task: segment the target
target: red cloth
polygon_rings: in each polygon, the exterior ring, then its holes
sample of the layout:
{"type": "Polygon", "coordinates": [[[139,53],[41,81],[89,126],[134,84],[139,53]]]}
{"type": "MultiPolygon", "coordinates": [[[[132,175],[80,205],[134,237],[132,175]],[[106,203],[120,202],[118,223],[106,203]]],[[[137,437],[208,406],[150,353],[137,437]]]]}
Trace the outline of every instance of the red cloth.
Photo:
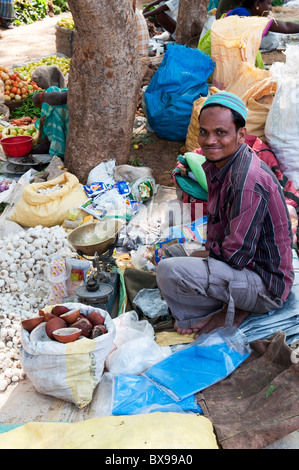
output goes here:
{"type": "Polygon", "coordinates": [[[287,178],[282,172],[280,168],[277,160],[273,151],[261,140],[257,137],[253,135],[247,135],[245,141],[255,152],[261,160],[263,160],[270,168],[276,176],[282,188],[287,204],[292,206],[296,208],[299,204],[299,192],[295,188],[292,181],[287,178]]]}

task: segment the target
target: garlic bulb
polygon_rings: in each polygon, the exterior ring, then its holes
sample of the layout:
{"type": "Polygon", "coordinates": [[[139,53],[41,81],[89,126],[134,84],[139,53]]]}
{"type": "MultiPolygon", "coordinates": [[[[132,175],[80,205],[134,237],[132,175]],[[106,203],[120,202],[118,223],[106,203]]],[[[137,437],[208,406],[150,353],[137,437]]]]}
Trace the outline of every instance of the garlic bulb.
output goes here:
{"type": "Polygon", "coordinates": [[[51,293],[51,285],[47,277],[47,268],[53,256],[57,255],[63,258],[78,256],[67,240],[67,234],[61,226],[48,227],[38,226],[21,231],[16,234],[0,240],[0,391],[5,391],[9,384],[22,380],[25,376],[21,368],[19,351],[21,344],[21,320],[35,316],[37,311],[46,306],[51,293]]]}

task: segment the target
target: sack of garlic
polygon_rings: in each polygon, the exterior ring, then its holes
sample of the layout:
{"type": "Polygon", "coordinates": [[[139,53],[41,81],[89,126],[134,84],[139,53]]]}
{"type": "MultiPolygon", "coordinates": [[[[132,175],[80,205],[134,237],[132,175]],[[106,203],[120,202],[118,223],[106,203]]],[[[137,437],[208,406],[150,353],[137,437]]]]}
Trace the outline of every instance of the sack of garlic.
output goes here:
{"type": "Polygon", "coordinates": [[[73,258],[77,256],[76,252],[67,240],[67,234],[61,226],[45,227],[37,226],[6,237],[0,240],[0,294],[1,298],[0,309],[0,391],[5,390],[10,383],[24,378],[20,363],[21,329],[21,321],[34,315],[37,309],[42,308],[47,305],[52,294],[52,285],[47,276],[47,268],[53,256],[68,258],[73,258]]]}

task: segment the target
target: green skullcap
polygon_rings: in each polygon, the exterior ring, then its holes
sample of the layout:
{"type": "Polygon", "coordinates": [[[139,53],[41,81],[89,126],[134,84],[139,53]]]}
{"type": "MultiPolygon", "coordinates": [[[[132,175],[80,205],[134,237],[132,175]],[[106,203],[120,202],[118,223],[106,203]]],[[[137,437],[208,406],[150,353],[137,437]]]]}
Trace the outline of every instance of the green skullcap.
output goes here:
{"type": "Polygon", "coordinates": [[[205,102],[202,107],[202,110],[206,106],[211,104],[224,106],[239,113],[244,119],[246,123],[247,115],[247,110],[245,105],[241,99],[233,93],[227,92],[219,92],[210,96],[205,102]]]}

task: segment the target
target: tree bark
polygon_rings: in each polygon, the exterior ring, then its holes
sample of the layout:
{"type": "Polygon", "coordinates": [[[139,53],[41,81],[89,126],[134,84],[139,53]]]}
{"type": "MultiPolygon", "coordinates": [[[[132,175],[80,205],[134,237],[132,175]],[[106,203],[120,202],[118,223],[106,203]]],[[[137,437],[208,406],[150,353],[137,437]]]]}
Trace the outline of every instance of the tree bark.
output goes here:
{"type": "Polygon", "coordinates": [[[178,14],[176,32],[176,43],[186,45],[190,42],[195,38],[199,38],[200,35],[207,17],[207,12],[209,0],[180,0],[178,14]]]}
{"type": "Polygon", "coordinates": [[[76,175],[81,183],[85,184],[90,170],[103,161],[115,159],[117,165],[127,163],[130,155],[130,146],[137,103],[142,80],[142,67],[138,52],[137,35],[137,27],[131,0],[69,0],[69,4],[76,28],[76,36],[69,76],[68,102],[69,118],[69,129],[66,146],[65,163],[70,172],[76,175]]]}

